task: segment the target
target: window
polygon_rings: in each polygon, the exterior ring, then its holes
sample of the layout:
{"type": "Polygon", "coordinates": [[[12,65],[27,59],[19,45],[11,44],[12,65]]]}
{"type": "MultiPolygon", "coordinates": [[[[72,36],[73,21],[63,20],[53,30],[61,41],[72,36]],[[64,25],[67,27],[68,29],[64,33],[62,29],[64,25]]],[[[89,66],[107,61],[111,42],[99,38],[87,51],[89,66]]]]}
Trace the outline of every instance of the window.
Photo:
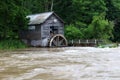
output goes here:
{"type": "Polygon", "coordinates": [[[29,26],[28,29],[31,30],[35,30],[35,26],[29,26]]]}
{"type": "Polygon", "coordinates": [[[52,32],[54,34],[58,34],[58,27],[56,26],[50,26],[50,32],[52,32]]]}

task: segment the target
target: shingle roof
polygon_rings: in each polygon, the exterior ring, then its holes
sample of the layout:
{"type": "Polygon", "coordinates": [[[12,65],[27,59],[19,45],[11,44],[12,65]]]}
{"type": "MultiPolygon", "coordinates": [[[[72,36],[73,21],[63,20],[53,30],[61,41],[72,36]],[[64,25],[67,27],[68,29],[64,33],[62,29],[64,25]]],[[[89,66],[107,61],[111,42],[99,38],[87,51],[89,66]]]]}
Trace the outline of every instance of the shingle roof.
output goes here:
{"type": "Polygon", "coordinates": [[[37,14],[29,15],[26,17],[31,19],[30,20],[29,25],[34,24],[40,24],[44,22],[47,18],[53,14],[53,12],[45,12],[47,13],[43,13],[37,14]]]}

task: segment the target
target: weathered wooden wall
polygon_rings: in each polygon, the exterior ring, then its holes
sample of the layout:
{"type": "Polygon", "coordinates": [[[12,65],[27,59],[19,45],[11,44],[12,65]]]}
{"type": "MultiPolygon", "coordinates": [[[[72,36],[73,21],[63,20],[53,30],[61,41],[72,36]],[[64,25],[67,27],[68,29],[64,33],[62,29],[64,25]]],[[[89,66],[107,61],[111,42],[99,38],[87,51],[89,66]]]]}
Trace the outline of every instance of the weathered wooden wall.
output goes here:
{"type": "Polygon", "coordinates": [[[41,38],[41,32],[39,31],[23,31],[21,32],[20,33],[20,38],[24,39],[35,40],[40,40],[41,38]]]}
{"type": "Polygon", "coordinates": [[[56,18],[58,17],[56,17],[53,15],[49,17],[41,26],[41,35],[42,39],[50,36],[50,26],[56,26],[58,30],[58,34],[63,34],[64,36],[64,24],[58,19],[56,18]],[[57,21],[58,22],[54,22],[55,18],[57,21]]]}

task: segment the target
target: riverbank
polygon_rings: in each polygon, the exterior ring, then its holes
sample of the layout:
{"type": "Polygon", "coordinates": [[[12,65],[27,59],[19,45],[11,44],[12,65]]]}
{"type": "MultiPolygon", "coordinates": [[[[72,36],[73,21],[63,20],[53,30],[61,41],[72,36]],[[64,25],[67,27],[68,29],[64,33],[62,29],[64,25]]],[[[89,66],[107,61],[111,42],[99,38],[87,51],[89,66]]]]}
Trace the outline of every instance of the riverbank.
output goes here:
{"type": "MultiPolygon", "coordinates": [[[[16,50],[20,49],[21,50],[27,48],[37,48],[35,47],[29,47],[25,45],[27,44],[24,44],[21,40],[17,39],[6,39],[4,40],[0,40],[0,52],[1,50],[4,51],[8,50],[6,51],[12,50],[16,50]]],[[[116,43],[103,44],[99,44],[94,46],[87,45],[88,43],[87,44],[82,46],[83,45],[72,45],[74,46],[69,45],[68,47],[93,47],[104,48],[108,47],[111,48],[115,48],[119,46],[120,46],[120,44],[116,43]]],[[[49,47],[45,47],[43,48],[47,48],[49,47]]],[[[37,47],[40,48],[42,47],[37,47]]],[[[58,48],[58,47],[57,46],[57,48],[58,48]]]]}
{"type": "Polygon", "coordinates": [[[100,48],[106,48],[106,47],[110,48],[114,48],[119,47],[119,44],[117,43],[112,43],[110,44],[101,44],[97,46],[100,48]]]}
{"type": "Polygon", "coordinates": [[[5,40],[0,40],[0,50],[13,50],[26,48],[26,45],[21,41],[17,39],[3,39],[5,40]]]}

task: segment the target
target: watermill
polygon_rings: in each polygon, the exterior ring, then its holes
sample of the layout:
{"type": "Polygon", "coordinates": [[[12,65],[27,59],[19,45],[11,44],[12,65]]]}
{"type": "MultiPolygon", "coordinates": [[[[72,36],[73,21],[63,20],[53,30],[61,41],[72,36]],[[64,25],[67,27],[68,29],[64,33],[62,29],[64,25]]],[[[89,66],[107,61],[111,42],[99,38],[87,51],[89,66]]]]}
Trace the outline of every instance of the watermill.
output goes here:
{"type": "Polygon", "coordinates": [[[60,47],[67,46],[67,41],[65,37],[64,36],[64,21],[58,16],[53,12],[47,12],[43,13],[37,14],[28,15],[27,18],[31,18],[30,19],[28,26],[28,30],[27,31],[23,31],[20,33],[20,37],[22,40],[23,41],[24,41],[27,45],[32,46],[38,47],[36,46],[45,47],[60,47]]]}
{"type": "Polygon", "coordinates": [[[54,35],[54,36],[50,38],[48,46],[51,47],[62,47],[67,46],[67,42],[66,38],[62,35],[61,34],[58,34],[54,35]]]}

